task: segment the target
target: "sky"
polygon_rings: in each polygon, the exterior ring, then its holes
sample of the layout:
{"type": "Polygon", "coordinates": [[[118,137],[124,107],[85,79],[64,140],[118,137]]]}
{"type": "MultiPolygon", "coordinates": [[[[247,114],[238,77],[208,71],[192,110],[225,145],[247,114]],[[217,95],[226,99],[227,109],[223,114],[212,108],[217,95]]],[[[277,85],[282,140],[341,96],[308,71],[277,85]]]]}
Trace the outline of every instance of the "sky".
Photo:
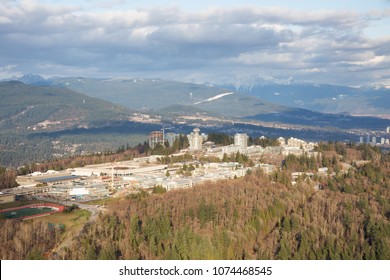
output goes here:
{"type": "Polygon", "coordinates": [[[54,76],[117,77],[157,78],[200,83],[230,84],[247,83],[260,80],[284,82],[289,81],[356,86],[367,85],[390,85],[390,0],[343,0],[333,1],[311,0],[278,0],[268,1],[245,0],[185,1],[163,0],[157,1],[107,0],[0,0],[0,79],[31,73],[39,74],[47,78],[54,76]]]}

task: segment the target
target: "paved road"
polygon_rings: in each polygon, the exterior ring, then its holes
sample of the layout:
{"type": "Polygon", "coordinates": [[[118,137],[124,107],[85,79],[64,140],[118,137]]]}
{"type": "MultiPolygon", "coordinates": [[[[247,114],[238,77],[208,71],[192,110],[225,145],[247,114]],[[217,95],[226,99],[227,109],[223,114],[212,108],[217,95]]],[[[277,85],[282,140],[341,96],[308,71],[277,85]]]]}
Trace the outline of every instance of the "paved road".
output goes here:
{"type": "Polygon", "coordinates": [[[98,215],[102,210],[103,209],[99,207],[101,206],[94,205],[90,205],[78,203],[73,203],[76,204],[81,209],[88,210],[91,214],[91,215],[89,219],[90,221],[95,220],[98,215]]]}

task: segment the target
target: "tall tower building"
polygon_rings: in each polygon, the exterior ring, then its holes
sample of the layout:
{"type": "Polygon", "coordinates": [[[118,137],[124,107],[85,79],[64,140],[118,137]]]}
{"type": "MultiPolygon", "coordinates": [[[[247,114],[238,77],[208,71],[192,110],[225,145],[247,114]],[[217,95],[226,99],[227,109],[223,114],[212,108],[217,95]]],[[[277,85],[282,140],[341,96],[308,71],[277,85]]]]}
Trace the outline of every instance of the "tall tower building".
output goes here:
{"type": "Polygon", "coordinates": [[[234,137],[234,145],[238,146],[242,149],[246,149],[247,147],[248,139],[248,135],[244,133],[242,134],[237,133],[234,137]]]}
{"type": "Polygon", "coordinates": [[[192,133],[187,135],[187,137],[189,141],[190,146],[189,149],[192,150],[200,150],[202,149],[203,137],[199,134],[200,130],[199,128],[195,128],[192,133]]]}
{"type": "Polygon", "coordinates": [[[164,144],[164,135],[162,131],[152,131],[149,135],[149,145],[153,150],[157,144],[165,145],[164,144]]]}
{"type": "Polygon", "coordinates": [[[177,136],[175,133],[166,133],[165,135],[165,139],[168,143],[170,148],[171,147],[172,147],[175,140],[176,140],[177,136]]]}

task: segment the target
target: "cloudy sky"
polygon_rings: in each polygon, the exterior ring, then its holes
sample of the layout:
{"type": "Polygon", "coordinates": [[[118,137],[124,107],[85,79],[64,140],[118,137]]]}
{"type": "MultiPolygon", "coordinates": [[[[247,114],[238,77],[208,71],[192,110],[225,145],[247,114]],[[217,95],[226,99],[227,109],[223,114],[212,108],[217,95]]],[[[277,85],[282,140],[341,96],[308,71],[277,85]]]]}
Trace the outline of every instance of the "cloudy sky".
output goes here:
{"type": "Polygon", "coordinates": [[[275,0],[271,1],[253,0],[180,1],[168,0],[153,1],[117,0],[0,0],[0,79],[27,73],[36,73],[44,76],[151,77],[183,81],[220,83],[246,81],[256,78],[303,81],[348,85],[379,84],[390,85],[390,0],[339,0],[335,1],[319,0],[275,0]]]}

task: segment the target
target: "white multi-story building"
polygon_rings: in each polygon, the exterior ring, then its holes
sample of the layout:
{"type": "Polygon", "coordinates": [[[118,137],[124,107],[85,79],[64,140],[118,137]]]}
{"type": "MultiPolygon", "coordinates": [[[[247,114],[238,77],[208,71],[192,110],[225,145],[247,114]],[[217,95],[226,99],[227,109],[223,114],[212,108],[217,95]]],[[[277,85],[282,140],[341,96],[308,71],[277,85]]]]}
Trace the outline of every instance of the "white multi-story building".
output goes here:
{"type": "Polygon", "coordinates": [[[307,143],[304,141],[303,140],[291,137],[287,142],[289,142],[286,144],[290,147],[300,147],[302,146],[303,148],[306,147],[307,143]]]}
{"type": "Polygon", "coordinates": [[[238,146],[242,149],[246,149],[248,144],[248,135],[244,133],[236,133],[234,137],[234,145],[238,146]]]}
{"type": "Polygon", "coordinates": [[[285,138],[281,137],[280,137],[277,139],[280,145],[281,146],[285,146],[286,145],[286,141],[285,138]]]}
{"type": "Polygon", "coordinates": [[[177,136],[175,133],[166,133],[165,135],[165,139],[168,143],[170,148],[171,147],[172,147],[175,140],[176,140],[177,136]]]}
{"type": "Polygon", "coordinates": [[[189,141],[189,150],[194,150],[194,151],[202,149],[203,137],[199,134],[200,130],[199,128],[195,128],[192,133],[187,135],[187,137],[189,141]]]}
{"type": "Polygon", "coordinates": [[[223,146],[222,149],[222,153],[230,154],[234,153],[239,152],[241,148],[239,147],[241,146],[234,145],[230,145],[228,146],[223,146]]]}

